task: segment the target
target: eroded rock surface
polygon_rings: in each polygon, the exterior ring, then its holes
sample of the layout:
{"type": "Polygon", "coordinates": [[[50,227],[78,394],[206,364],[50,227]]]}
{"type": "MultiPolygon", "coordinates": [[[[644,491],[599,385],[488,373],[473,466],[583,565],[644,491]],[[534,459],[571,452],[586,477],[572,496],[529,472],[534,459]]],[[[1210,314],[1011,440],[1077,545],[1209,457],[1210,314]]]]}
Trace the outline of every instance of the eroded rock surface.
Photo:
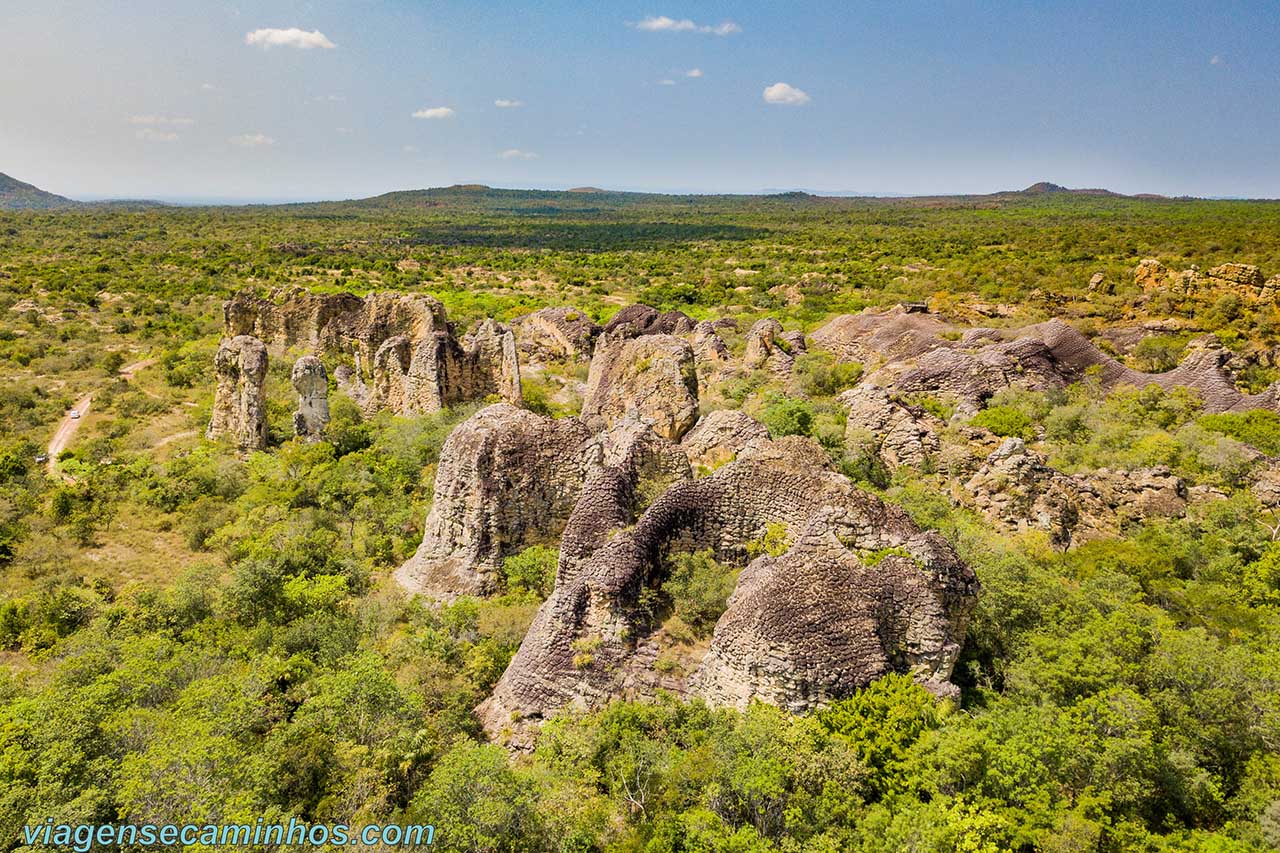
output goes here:
{"type": "Polygon", "coordinates": [[[851,446],[862,445],[877,456],[890,471],[902,465],[919,466],[940,451],[939,435],[945,426],[939,418],[875,385],[865,383],[841,393],[837,399],[846,411],[846,443],[851,446]]]}
{"type": "Polygon", "coordinates": [[[328,375],[323,363],[316,356],[303,356],[296,361],[291,373],[291,382],[298,395],[298,406],[293,417],[295,434],[312,441],[321,439],[330,419],[328,399],[328,375]]]}
{"type": "Polygon", "coordinates": [[[566,307],[549,307],[513,319],[511,324],[520,353],[535,361],[576,360],[590,358],[596,337],[602,328],[578,309],[566,307]]]}
{"type": "Polygon", "coordinates": [[[439,300],[422,294],[372,293],[363,298],[348,293],[317,294],[295,287],[264,298],[242,292],[223,306],[227,335],[253,334],[278,352],[291,347],[303,347],[318,355],[334,352],[352,355],[356,367],[343,377],[342,387],[351,387],[367,413],[387,408],[401,415],[426,414],[456,403],[496,395],[518,405],[520,401],[519,371],[513,334],[506,327],[488,320],[464,342],[458,340],[439,300]]]}
{"type": "Polygon", "coordinates": [[[1099,470],[1087,476],[1070,476],[1050,467],[1041,455],[1028,448],[1020,438],[1008,438],[964,486],[959,499],[1011,531],[1040,530],[1047,532],[1054,546],[1063,550],[1095,539],[1116,536],[1128,523],[1156,516],[1179,517],[1185,512],[1189,494],[1185,483],[1164,467],[1119,471],[1099,470]]]}
{"type": "Polygon", "coordinates": [[[783,524],[794,545],[781,559],[750,567],[714,635],[705,664],[690,680],[690,690],[715,702],[737,705],[756,697],[801,710],[842,695],[897,667],[945,693],[977,587],[977,579],[938,535],[921,532],[903,512],[853,487],[849,480],[831,469],[825,451],[809,439],[792,438],[754,443],[734,461],[707,477],[676,482],[654,501],[634,525],[602,540],[571,574],[563,572],[495,691],[477,711],[490,735],[522,741],[531,722],[567,705],[595,706],[622,692],[628,658],[649,629],[636,614],[641,594],[662,582],[663,556],[675,550],[711,549],[719,560],[746,562],[746,543],[763,535],[769,524],[783,524]],[[794,592],[792,622],[758,612],[758,596],[772,587],[794,592]],[[861,561],[866,553],[896,546],[912,556],[898,561],[888,557],[869,567],[861,561]],[[837,631],[835,643],[819,632],[832,625],[819,615],[827,612],[847,617],[851,623],[837,631]],[[872,578],[871,586],[849,586],[850,582],[872,578]]]}
{"type": "Polygon", "coordinates": [[[656,434],[676,442],[695,422],[698,412],[698,382],[692,348],[686,340],[667,334],[649,334],[629,339],[606,331],[597,341],[588,376],[582,418],[596,430],[616,424],[632,412],[651,423],[656,434]]]}
{"type": "Polygon", "coordinates": [[[687,455],[691,464],[713,469],[732,460],[753,442],[768,439],[769,433],[765,426],[748,415],[738,410],[723,409],[711,412],[699,420],[695,426],[683,438],[680,445],[687,455]]]}
{"type": "Polygon", "coordinates": [[[405,587],[443,600],[466,594],[488,594],[496,590],[503,559],[530,544],[560,540],[562,567],[594,549],[600,538],[632,521],[639,504],[675,480],[691,476],[685,453],[633,417],[598,435],[576,418],[555,419],[502,403],[486,407],[453,430],[442,449],[431,509],[425,522],[423,540],[415,555],[398,570],[397,577],[405,587]]]}
{"type": "Polygon", "coordinates": [[[223,340],[215,356],[215,369],[217,380],[212,415],[205,435],[212,440],[226,435],[237,447],[246,450],[256,450],[266,447],[267,441],[266,403],[264,392],[268,363],[267,350],[262,341],[250,335],[238,335],[223,340]]]}
{"type": "Polygon", "coordinates": [[[796,354],[804,351],[804,335],[799,332],[785,332],[779,322],[770,317],[756,322],[747,333],[745,350],[743,357],[743,367],[749,370],[765,368],[780,378],[788,378],[793,370],[796,354]]]}
{"type": "Polygon", "coordinates": [[[504,403],[487,406],[453,430],[443,446],[437,470],[432,505],[424,526],[423,541],[414,556],[398,570],[397,576],[406,587],[440,598],[494,592],[502,559],[530,543],[551,540],[559,536],[578,499],[588,467],[588,448],[594,433],[577,419],[553,419],[504,403]]]}
{"type": "Polygon", "coordinates": [[[603,332],[618,337],[631,338],[646,335],[684,335],[692,331],[696,324],[690,317],[679,311],[660,312],[648,305],[635,304],[622,308],[606,323],[603,332]]]}

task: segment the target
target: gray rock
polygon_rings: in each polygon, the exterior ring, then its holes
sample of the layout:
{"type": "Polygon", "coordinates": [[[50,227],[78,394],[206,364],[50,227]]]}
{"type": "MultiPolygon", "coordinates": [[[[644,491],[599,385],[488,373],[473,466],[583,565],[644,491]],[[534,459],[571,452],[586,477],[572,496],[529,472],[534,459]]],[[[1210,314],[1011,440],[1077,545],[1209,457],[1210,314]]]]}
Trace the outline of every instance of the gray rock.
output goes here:
{"type": "Polygon", "coordinates": [[[293,416],[294,429],[297,435],[313,441],[321,439],[330,419],[328,400],[328,377],[322,361],[314,356],[303,356],[296,361],[291,373],[291,382],[298,395],[298,407],[293,416]]]}

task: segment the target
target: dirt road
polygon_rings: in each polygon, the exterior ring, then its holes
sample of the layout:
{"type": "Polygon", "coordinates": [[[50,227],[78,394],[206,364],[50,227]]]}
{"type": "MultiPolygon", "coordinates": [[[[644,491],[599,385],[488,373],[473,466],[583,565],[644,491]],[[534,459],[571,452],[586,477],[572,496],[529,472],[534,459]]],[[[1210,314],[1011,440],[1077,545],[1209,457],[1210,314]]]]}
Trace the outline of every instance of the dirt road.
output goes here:
{"type": "MultiPolygon", "coordinates": [[[[92,404],[93,393],[91,392],[75,402],[74,406],[62,419],[49,443],[46,451],[48,458],[46,463],[47,471],[52,474],[55,469],[58,455],[67,448],[92,404]],[[80,418],[72,418],[71,411],[77,412],[80,418]]],[[[136,372],[155,363],[155,358],[142,360],[122,367],[118,375],[126,379],[131,379],[136,372]]]]}

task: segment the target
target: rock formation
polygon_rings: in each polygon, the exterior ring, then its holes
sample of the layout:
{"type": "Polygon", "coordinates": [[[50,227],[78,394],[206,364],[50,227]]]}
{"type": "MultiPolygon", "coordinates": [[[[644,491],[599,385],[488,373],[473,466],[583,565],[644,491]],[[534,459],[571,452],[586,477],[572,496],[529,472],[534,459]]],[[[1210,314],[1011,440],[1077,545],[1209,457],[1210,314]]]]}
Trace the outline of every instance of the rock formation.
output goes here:
{"type": "Polygon", "coordinates": [[[291,382],[298,395],[298,407],[293,416],[294,432],[299,436],[313,441],[321,439],[329,421],[328,388],[328,375],[320,359],[314,356],[303,356],[296,361],[291,373],[291,382]]]}
{"type": "Polygon", "coordinates": [[[342,377],[342,387],[351,389],[368,413],[386,408],[403,415],[430,413],[456,403],[496,395],[516,404],[520,402],[519,373],[514,338],[509,329],[488,320],[465,343],[458,340],[439,300],[422,294],[372,293],[362,299],[350,293],[316,294],[296,287],[264,298],[242,292],[224,305],[226,335],[254,334],[276,351],[302,346],[316,354],[341,351],[354,357],[355,369],[342,377]]]}
{"type": "Polygon", "coordinates": [[[1047,532],[1054,546],[1063,550],[1095,539],[1117,535],[1126,524],[1155,516],[1179,517],[1185,512],[1189,494],[1185,484],[1164,467],[1115,472],[1103,469],[1086,476],[1070,476],[1048,466],[1043,457],[1028,448],[1020,438],[1008,438],[958,493],[958,499],[974,507],[988,518],[1013,531],[1036,529],[1047,532]]]}
{"type": "Polygon", "coordinates": [[[865,383],[839,394],[838,401],[846,411],[846,445],[862,446],[877,457],[890,471],[902,465],[920,466],[930,457],[938,453],[940,448],[939,435],[945,425],[940,419],[877,386],[865,383]]]}
{"type": "Polygon", "coordinates": [[[594,433],[576,418],[552,419],[505,403],[485,407],[452,431],[441,450],[431,508],[425,523],[423,541],[414,556],[396,574],[406,587],[440,598],[494,591],[503,558],[533,542],[550,541],[559,536],[577,501],[588,466],[587,452],[594,433]]]}
{"type": "Polygon", "coordinates": [[[1153,384],[1165,389],[1188,388],[1201,394],[1206,412],[1244,411],[1252,409],[1280,410],[1280,392],[1275,385],[1256,395],[1239,392],[1226,365],[1233,356],[1210,339],[1193,344],[1178,367],[1163,373],[1145,373],[1130,368],[1098,349],[1087,337],[1058,319],[1014,330],[978,329],[959,330],[930,315],[913,315],[895,310],[837,317],[812,334],[812,341],[836,354],[839,359],[878,363],[881,367],[869,376],[871,381],[896,392],[944,395],[954,399],[962,413],[974,413],[996,392],[1015,385],[1041,390],[1063,388],[1093,373],[1105,391],[1124,385],[1143,387],[1153,384]]]}
{"type": "Polygon", "coordinates": [[[639,503],[674,480],[690,476],[686,455],[636,419],[625,420],[599,436],[577,418],[554,419],[501,403],[484,408],[453,430],[441,451],[432,506],[425,523],[423,540],[415,555],[398,570],[397,577],[405,587],[445,600],[462,594],[486,594],[496,591],[502,560],[527,545],[560,539],[562,566],[577,554],[594,549],[596,540],[617,526],[629,524],[639,503]]]}
{"type": "Polygon", "coordinates": [[[741,411],[728,409],[714,410],[702,418],[683,438],[680,445],[687,455],[691,464],[712,469],[732,460],[754,441],[768,439],[769,433],[765,426],[741,411]]]}
{"type": "Polygon", "coordinates": [[[624,337],[621,332],[605,331],[598,339],[590,367],[582,413],[582,418],[596,430],[616,423],[633,410],[652,425],[656,434],[676,442],[693,425],[698,413],[698,384],[692,348],[683,339],[667,334],[648,334],[633,338],[624,337]]]}
{"type": "Polygon", "coordinates": [[[596,339],[602,328],[578,309],[551,306],[514,319],[511,323],[519,351],[527,358],[536,361],[547,361],[589,359],[596,339]]]}
{"type": "Polygon", "coordinates": [[[796,353],[804,351],[804,335],[798,332],[786,333],[778,321],[771,318],[767,318],[756,322],[747,333],[745,350],[743,358],[743,367],[749,370],[758,369],[764,367],[777,376],[784,379],[790,376],[794,365],[796,353]]]}
{"type": "Polygon", "coordinates": [[[694,321],[682,312],[678,311],[659,312],[648,305],[635,304],[623,308],[608,321],[603,330],[607,334],[629,338],[655,334],[670,335],[684,335],[692,331],[695,325],[694,321]]]}
{"type": "Polygon", "coordinates": [[[228,435],[235,445],[244,450],[258,450],[267,445],[266,405],[264,387],[268,364],[267,350],[262,341],[248,334],[223,339],[215,356],[215,368],[217,379],[212,415],[206,434],[211,440],[228,435]]]}
{"type": "Polygon", "coordinates": [[[704,664],[689,680],[689,691],[718,704],[740,705],[756,697],[802,711],[839,697],[889,671],[906,671],[940,692],[952,692],[948,680],[977,590],[977,579],[939,535],[921,532],[902,511],[854,488],[847,478],[831,470],[824,450],[806,438],[755,442],[735,460],[705,478],[678,481],[653,502],[635,524],[597,541],[595,549],[568,573],[562,564],[552,596],[544,603],[512,663],[478,713],[491,736],[523,741],[530,723],[568,705],[595,706],[622,692],[632,649],[650,629],[636,610],[642,595],[662,583],[664,556],[674,551],[710,548],[719,560],[745,563],[746,544],[775,523],[785,527],[793,547],[780,558],[762,557],[749,567],[717,627],[704,664]],[[866,555],[893,547],[903,554],[873,561],[866,555]],[[764,607],[764,596],[784,596],[764,607]]]}

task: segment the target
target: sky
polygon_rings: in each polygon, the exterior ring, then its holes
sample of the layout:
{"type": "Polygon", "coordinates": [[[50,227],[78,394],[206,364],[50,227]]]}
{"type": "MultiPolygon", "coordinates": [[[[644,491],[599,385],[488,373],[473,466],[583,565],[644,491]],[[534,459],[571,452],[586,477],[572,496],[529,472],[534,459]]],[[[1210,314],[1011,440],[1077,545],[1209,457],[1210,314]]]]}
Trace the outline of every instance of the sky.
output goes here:
{"type": "Polygon", "coordinates": [[[298,200],[363,197],[393,190],[466,183],[556,189],[583,186],[666,192],[753,192],[790,189],[897,194],[978,193],[1020,188],[1043,179],[1068,186],[1175,195],[1280,197],[1280,8],[1276,0],[960,2],[956,0],[851,0],[803,3],[669,0],[515,3],[412,0],[162,0],[0,0],[0,172],[74,198],[126,197],[174,200],[298,200]]]}

